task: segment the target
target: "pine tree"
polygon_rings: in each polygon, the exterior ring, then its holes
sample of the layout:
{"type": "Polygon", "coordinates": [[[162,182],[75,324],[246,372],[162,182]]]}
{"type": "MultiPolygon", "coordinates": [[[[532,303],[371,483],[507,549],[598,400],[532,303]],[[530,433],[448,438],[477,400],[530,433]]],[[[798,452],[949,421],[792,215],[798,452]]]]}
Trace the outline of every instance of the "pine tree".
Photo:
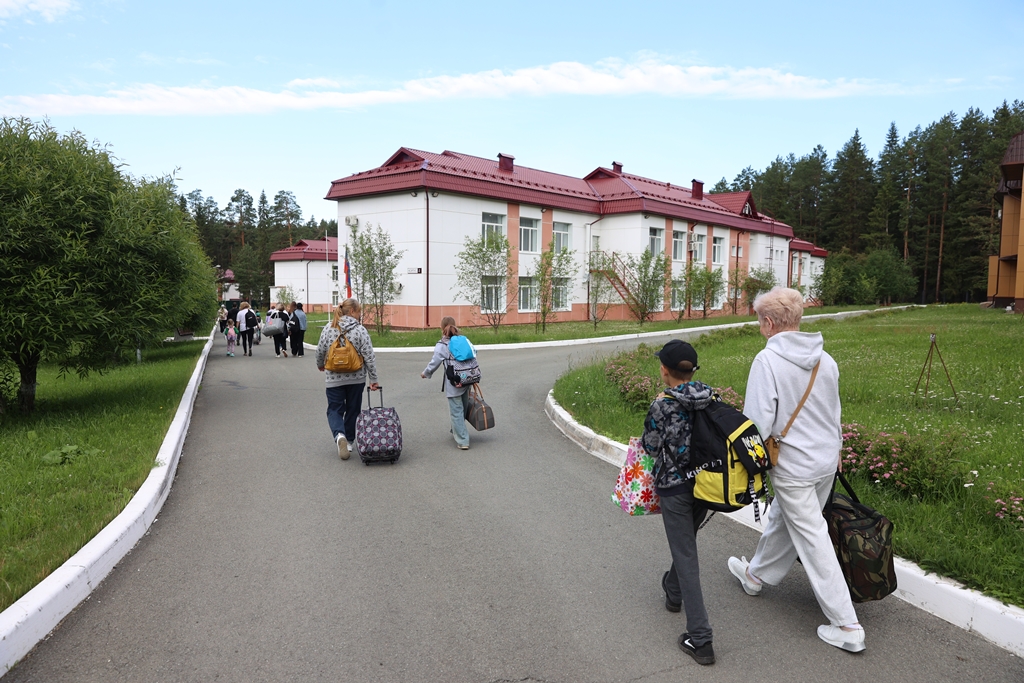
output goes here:
{"type": "Polygon", "coordinates": [[[861,234],[866,231],[876,189],[873,160],[868,156],[858,130],[837,154],[832,168],[827,199],[826,244],[833,249],[845,247],[855,252],[861,248],[861,234]]]}

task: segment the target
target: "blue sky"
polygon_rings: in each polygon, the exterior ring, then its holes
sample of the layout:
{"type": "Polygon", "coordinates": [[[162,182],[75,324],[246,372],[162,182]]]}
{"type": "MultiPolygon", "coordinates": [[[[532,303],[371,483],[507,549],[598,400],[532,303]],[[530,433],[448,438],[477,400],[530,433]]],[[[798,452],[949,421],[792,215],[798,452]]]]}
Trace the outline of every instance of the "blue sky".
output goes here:
{"type": "Polygon", "coordinates": [[[76,129],[109,146],[136,176],[176,172],[181,191],[200,189],[224,205],[234,189],[294,192],[306,216],[335,217],[334,203],[323,201],[331,180],[377,166],[401,146],[493,157],[499,152],[514,154],[517,164],[579,176],[616,159],[630,172],[684,185],[696,177],[710,184],[749,165],[763,169],[776,155],[804,154],[820,143],[832,155],[859,128],[870,153],[877,155],[891,120],[903,134],[950,111],[962,114],[973,105],[988,113],[1004,100],[1024,99],[1023,70],[1015,47],[1024,33],[1024,2],[809,3],[549,2],[316,2],[294,3],[91,0],[0,0],[0,115],[46,117],[60,130],[76,129]]]}

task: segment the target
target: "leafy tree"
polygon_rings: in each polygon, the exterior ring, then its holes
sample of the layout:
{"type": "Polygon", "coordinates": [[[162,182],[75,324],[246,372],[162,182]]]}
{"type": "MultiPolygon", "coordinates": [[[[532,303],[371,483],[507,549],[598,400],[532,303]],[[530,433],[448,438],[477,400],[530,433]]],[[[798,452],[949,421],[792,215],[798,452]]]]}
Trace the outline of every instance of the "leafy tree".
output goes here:
{"type": "Polygon", "coordinates": [[[748,166],[741,171],[734,179],[730,185],[730,191],[735,192],[752,190],[757,180],[757,173],[752,167],[748,166]]]}
{"type": "Polygon", "coordinates": [[[863,273],[866,278],[875,283],[875,296],[880,303],[889,304],[896,302],[906,301],[913,297],[916,290],[917,284],[908,264],[900,258],[893,247],[878,249],[867,254],[864,260],[863,273]]]}
{"type": "Polygon", "coordinates": [[[566,297],[571,295],[577,269],[577,265],[574,259],[575,252],[565,249],[556,253],[553,239],[536,261],[530,275],[538,287],[538,310],[536,316],[536,325],[542,332],[546,330],[546,322],[556,317],[555,306],[556,288],[562,288],[566,297]]]}
{"type": "Polygon", "coordinates": [[[760,294],[769,291],[773,288],[778,285],[776,276],[770,267],[765,266],[751,269],[744,282],[743,287],[746,304],[751,307],[755,298],[760,294]]]}
{"type": "Polygon", "coordinates": [[[665,289],[667,278],[666,261],[664,253],[653,254],[647,249],[638,257],[630,254],[627,259],[628,268],[634,279],[626,284],[633,296],[626,302],[631,313],[641,326],[646,321],[651,320],[656,312],[662,310],[664,303],[665,289]]]}
{"type": "Polygon", "coordinates": [[[466,236],[463,250],[457,254],[457,282],[453,288],[474,307],[492,328],[496,334],[509,309],[518,299],[518,279],[516,275],[517,264],[512,258],[512,247],[503,235],[493,233],[475,238],[466,236]]]}
{"type": "Polygon", "coordinates": [[[349,256],[350,270],[354,289],[359,292],[363,312],[372,317],[377,334],[382,334],[388,329],[387,308],[398,296],[401,290],[397,269],[405,250],[397,250],[391,240],[390,233],[384,230],[380,224],[374,226],[368,223],[364,231],[354,225],[351,230],[349,256]]]}
{"type": "Polygon", "coordinates": [[[612,304],[621,303],[621,299],[609,279],[607,274],[613,271],[612,259],[604,251],[590,251],[588,290],[590,317],[596,331],[599,323],[604,320],[612,304]]]}
{"type": "Polygon", "coordinates": [[[713,187],[711,190],[711,193],[727,193],[731,191],[729,184],[725,177],[722,177],[713,187]]]}
{"type": "Polygon", "coordinates": [[[707,318],[709,312],[714,305],[724,295],[726,284],[723,269],[709,268],[699,265],[694,267],[692,277],[693,305],[702,309],[702,318],[707,318]]]}
{"type": "Polygon", "coordinates": [[[0,315],[6,323],[0,331],[0,358],[9,359],[19,372],[18,401],[24,411],[34,410],[39,362],[57,362],[63,372],[100,370],[118,361],[123,354],[161,338],[174,326],[196,326],[211,319],[216,306],[213,272],[200,246],[197,231],[168,180],[134,182],[121,174],[105,149],[91,144],[77,131],[61,136],[49,123],[20,119],[0,119],[0,276],[0,315]]]}
{"type": "Polygon", "coordinates": [[[693,303],[694,279],[694,260],[688,259],[684,267],[681,278],[676,279],[672,281],[673,295],[679,305],[676,317],[677,322],[681,322],[685,318],[689,316],[693,303]]]}
{"type": "Polygon", "coordinates": [[[729,270],[727,286],[727,291],[730,295],[731,305],[733,315],[736,315],[738,311],[738,304],[740,297],[743,292],[747,274],[741,267],[736,267],[729,270]]]}
{"type": "Polygon", "coordinates": [[[275,228],[286,236],[286,244],[290,246],[293,242],[293,228],[301,225],[302,212],[292,192],[281,190],[275,195],[273,204],[270,210],[270,218],[275,228]]]}

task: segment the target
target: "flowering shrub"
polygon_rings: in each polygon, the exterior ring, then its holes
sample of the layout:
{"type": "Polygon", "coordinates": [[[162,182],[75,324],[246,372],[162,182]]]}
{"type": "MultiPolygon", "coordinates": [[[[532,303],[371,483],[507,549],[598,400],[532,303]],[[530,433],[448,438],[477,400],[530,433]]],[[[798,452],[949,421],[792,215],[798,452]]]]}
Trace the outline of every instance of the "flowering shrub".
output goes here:
{"type": "MultiPolygon", "coordinates": [[[[1004,493],[998,493],[995,482],[989,482],[983,498],[989,503],[990,507],[988,513],[996,518],[1009,523],[1024,533],[1024,497],[1010,490],[1004,493]]],[[[977,475],[976,470],[971,473],[977,475]]]]}
{"type": "Polygon", "coordinates": [[[724,403],[742,412],[744,404],[743,398],[731,387],[726,387],[724,388],[713,388],[713,391],[719,395],[724,403]]]}
{"type": "Polygon", "coordinates": [[[633,351],[622,353],[612,358],[605,366],[606,377],[617,385],[624,401],[636,410],[646,411],[650,404],[661,388],[661,382],[643,370],[641,359],[649,359],[652,355],[651,349],[642,343],[633,351]]]}
{"type": "Polygon", "coordinates": [[[920,437],[911,436],[905,433],[893,434],[882,432],[869,433],[862,425],[853,423],[842,425],[844,442],[841,454],[844,471],[854,474],[861,474],[874,483],[883,484],[916,496],[931,496],[961,485],[965,477],[965,467],[955,457],[964,436],[961,432],[951,432],[937,445],[920,437]]]}

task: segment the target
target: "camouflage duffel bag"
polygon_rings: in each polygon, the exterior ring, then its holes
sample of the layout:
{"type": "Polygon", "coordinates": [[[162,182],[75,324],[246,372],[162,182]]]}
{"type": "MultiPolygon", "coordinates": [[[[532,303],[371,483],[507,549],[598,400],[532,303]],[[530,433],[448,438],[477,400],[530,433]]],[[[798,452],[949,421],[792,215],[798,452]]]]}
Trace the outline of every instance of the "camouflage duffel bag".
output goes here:
{"type": "Polygon", "coordinates": [[[897,582],[892,544],[893,526],[890,520],[877,511],[861,503],[843,475],[837,472],[836,480],[841,482],[850,496],[835,491],[835,481],[830,499],[823,511],[828,527],[829,533],[853,601],[858,603],[882,599],[897,588],[897,582]]]}

